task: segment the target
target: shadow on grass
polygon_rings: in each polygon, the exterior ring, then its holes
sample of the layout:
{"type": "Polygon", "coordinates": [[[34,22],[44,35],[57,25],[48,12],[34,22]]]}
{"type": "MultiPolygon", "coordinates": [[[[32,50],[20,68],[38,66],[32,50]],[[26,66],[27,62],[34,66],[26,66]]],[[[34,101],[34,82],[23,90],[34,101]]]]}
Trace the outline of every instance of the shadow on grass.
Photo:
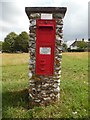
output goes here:
{"type": "Polygon", "coordinates": [[[3,109],[7,107],[23,107],[25,109],[29,109],[29,104],[28,106],[29,101],[28,96],[28,89],[23,89],[25,90],[15,91],[10,92],[12,91],[3,92],[2,95],[2,107],[3,109]]]}

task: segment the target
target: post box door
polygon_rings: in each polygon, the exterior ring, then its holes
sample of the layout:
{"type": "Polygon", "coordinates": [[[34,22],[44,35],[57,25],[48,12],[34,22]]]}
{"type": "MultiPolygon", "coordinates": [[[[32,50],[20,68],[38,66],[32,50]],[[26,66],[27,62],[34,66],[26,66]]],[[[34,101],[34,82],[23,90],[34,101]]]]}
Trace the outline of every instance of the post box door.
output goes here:
{"type": "Polygon", "coordinates": [[[53,75],[54,71],[54,57],[55,41],[55,28],[56,30],[55,25],[55,20],[44,20],[38,19],[36,22],[37,27],[36,30],[36,74],[41,75],[53,75]]]}

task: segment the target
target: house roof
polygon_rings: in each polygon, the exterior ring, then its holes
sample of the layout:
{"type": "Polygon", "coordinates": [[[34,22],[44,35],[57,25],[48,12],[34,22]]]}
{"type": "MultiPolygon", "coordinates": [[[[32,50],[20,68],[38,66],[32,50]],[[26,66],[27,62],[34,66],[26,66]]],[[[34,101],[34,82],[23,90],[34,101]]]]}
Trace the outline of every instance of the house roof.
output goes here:
{"type": "Polygon", "coordinates": [[[69,41],[67,41],[67,46],[69,49],[70,45],[76,40],[71,41],[73,40],[69,41]]]}
{"type": "MultiPolygon", "coordinates": [[[[76,40],[70,40],[72,41],[67,41],[67,44],[68,48],[74,44],[75,44],[76,40]]],[[[83,40],[77,40],[77,42],[79,42],[83,40]]],[[[87,38],[86,40],[83,41],[87,42],[88,42],[87,38]]]]}
{"type": "Polygon", "coordinates": [[[74,46],[79,42],[81,41],[76,41],[76,40],[69,46],[74,46]]]}

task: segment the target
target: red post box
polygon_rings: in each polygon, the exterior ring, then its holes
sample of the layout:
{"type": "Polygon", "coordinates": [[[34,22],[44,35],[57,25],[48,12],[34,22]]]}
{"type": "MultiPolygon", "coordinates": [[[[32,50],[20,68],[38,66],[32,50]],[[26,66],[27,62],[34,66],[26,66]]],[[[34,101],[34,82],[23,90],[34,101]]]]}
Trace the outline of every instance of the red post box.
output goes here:
{"type": "Polygon", "coordinates": [[[39,75],[53,75],[54,71],[54,59],[55,43],[56,27],[56,21],[54,19],[50,20],[42,19],[37,19],[36,22],[36,27],[37,25],[36,32],[36,74],[39,75]]]}

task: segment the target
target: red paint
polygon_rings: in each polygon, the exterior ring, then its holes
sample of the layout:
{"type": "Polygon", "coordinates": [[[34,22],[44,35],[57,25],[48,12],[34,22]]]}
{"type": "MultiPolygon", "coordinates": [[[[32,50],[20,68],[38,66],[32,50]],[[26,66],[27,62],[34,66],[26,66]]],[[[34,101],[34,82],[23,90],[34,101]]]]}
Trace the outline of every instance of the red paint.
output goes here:
{"type": "Polygon", "coordinates": [[[56,27],[56,23],[55,20],[44,20],[38,19],[37,21],[36,19],[36,24],[37,28],[36,29],[36,74],[39,75],[53,75],[54,71],[54,58],[55,42],[56,27]],[[43,46],[44,48],[44,53],[47,47],[48,50],[49,52],[47,55],[45,52],[45,54],[43,53],[42,55],[42,52],[40,54],[40,49],[42,50],[43,46]],[[51,49],[51,53],[50,54],[50,49],[51,49]]]}

